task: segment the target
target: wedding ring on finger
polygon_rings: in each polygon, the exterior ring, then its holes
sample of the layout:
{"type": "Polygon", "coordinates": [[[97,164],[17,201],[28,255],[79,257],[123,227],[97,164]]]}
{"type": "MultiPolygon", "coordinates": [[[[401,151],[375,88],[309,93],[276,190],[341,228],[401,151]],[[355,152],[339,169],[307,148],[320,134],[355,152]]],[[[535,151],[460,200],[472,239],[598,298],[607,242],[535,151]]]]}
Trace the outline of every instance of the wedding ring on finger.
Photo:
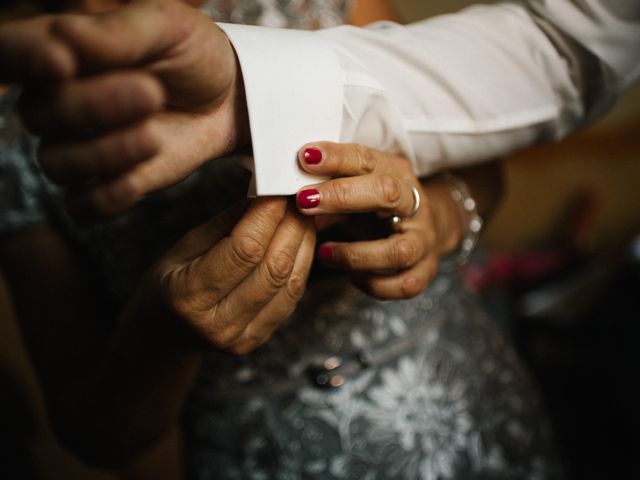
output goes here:
{"type": "Polygon", "coordinates": [[[412,217],[416,215],[420,207],[421,201],[421,197],[419,191],[415,185],[411,185],[412,192],[414,200],[414,204],[412,209],[410,213],[403,217],[395,215],[391,217],[390,221],[392,229],[394,228],[405,219],[412,217]]]}

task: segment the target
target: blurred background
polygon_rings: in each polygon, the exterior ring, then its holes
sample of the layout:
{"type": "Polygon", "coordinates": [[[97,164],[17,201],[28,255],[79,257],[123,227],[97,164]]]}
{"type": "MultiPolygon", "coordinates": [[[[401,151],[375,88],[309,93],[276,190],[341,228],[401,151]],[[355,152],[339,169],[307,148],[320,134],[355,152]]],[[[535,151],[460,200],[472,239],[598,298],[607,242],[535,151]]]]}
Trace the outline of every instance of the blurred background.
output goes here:
{"type": "MultiPolygon", "coordinates": [[[[640,333],[640,86],[634,87],[605,119],[563,142],[533,149],[505,159],[507,192],[504,203],[484,234],[483,244],[464,273],[468,285],[482,297],[507,333],[511,335],[542,389],[571,479],[622,478],[635,469],[634,455],[639,429],[640,333]]],[[[44,408],[11,311],[10,304],[0,275],[0,478],[75,479],[112,479],[109,475],[84,467],[56,444],[45,420],[44,408]]],[[[394,0],[399,14],[407,22],[457,10],[474,2],[461,0],[394,0]]],[[[28,2],[15,2],[9,11],[1,2],[0,19],[31,11],[28,2]]]]}

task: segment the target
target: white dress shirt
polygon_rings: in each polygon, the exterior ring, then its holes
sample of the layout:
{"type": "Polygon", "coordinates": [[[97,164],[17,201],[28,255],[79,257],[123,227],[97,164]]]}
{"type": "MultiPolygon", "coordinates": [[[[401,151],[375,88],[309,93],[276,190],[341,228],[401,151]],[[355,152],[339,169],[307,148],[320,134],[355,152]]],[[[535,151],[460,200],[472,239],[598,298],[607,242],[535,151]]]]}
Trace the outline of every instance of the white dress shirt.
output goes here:
{"type": "Polygon", "coordinates": [[[251,126],[258,195],[290,194],[312,181],[297,168],[296,153],[306,141],[325,140],[360,143],[386,151],[401,153],[412,161],[418,175],[492,158],[537,143],[558,140],[607,109],[640,74],[640,0],[532,0],[471,7],[455,14],[440,16],[406,26],[380,22],[364,28],[346,26],[309,32],[220,24],[236,49],[244,77],[251,126]]]}

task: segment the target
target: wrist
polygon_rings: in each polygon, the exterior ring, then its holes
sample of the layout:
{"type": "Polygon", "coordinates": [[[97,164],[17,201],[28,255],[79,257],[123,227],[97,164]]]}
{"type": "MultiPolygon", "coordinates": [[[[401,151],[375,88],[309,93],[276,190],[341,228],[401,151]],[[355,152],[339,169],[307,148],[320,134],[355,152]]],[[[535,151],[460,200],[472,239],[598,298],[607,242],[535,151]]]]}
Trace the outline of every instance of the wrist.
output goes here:
{"type": "Polygon", "coordinates": [[[425,190],[428,192],[436,237],[437,252],[441,255],[445,255],[455,250],[462,240],[464,233],[464,227],[459,212],[458,207],[452,198],[449,191],[449,185],[439,177],[431,180],[425,185],[425,190]]]}
{"type": "Polygon", "coordinates": [[[449,196],[457,210],[458,223],[460,227],[460,235],[455,244],[457,247],[455,253],[449,253],[449,259],[444,263],[460,266],[465,264],[473,251],[476,245],[483,225],[483,221],[478,212],[478,206],[466,182],[448,172],[444,172],[441,177],[447,186],[449,196]]]}
{"type": "Polygon", "coordinates": [[[119,317],[112,344],[117,351],[141,350],[150,353],[154,352],[181,358],[188,363],[199,360],[201,354],[204,350],[202,343],[195,333],[175,316],[166,305],[159,288],[154,288],[154,282],[147,279],[138,290],[119,317]]]}

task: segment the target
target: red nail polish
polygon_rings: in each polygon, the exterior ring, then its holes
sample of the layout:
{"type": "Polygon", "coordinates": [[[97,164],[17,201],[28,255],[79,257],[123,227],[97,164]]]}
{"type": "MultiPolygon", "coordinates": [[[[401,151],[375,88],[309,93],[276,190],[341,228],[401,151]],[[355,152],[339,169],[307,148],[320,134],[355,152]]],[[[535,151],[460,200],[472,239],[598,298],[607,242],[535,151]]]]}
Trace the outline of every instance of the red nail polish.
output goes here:
{"type": "Polygon", "coordinates": [[[305,149],[303,155],[305,163],[310,165],[314,165],[318,164],[322,161],[323,155],[322,151],[319,149],[314,147],[310,147],[305,149]]]}
{"type": "Polygon", "coordinates": [[[315,189],[308,189],[300,192],[297,197],[297,202],[300,208],[304,209],[308,209],[313,208],[318,206],[320,202],[320,192],[315,189]]]}
{"type": "Polygon", "coordinates": [[[317,258],[321,260],[322,261],[329,262],[333,260],[334,254],[333,250],[331,247],[323,246],[317,250],[317,255],[316,253],[317,258]]]}

